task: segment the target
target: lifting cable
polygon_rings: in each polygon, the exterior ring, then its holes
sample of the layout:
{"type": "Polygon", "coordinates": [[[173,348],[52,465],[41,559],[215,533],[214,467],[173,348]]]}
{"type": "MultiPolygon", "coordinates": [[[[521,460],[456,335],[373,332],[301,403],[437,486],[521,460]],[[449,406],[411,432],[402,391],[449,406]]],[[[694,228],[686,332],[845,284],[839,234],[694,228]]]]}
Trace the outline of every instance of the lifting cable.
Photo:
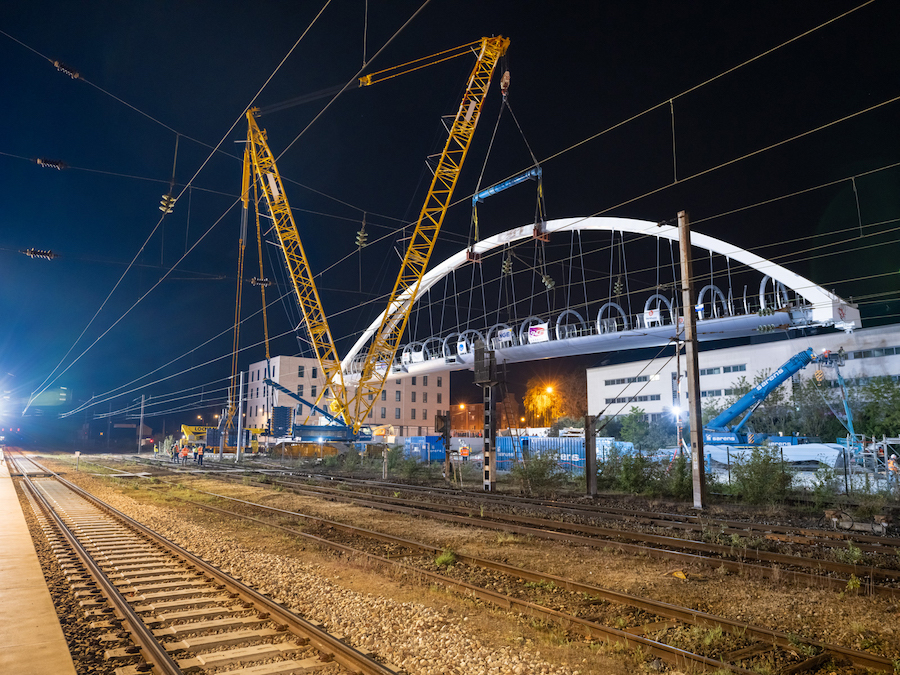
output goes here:
{"type": "Polygon", "coordinates": [[[474,242],[480,241],[477,211],[478,195],[480,192],[481,185],[488,161],[489,161],[498,129],[506,102],[506,94],[504,93],[499,112],[495,123],[482,167],[475,188],[475,195],[472,200],[472,213],[467,245],[470,251],[473,250],[473,230],[474,232],[474,242]]]}

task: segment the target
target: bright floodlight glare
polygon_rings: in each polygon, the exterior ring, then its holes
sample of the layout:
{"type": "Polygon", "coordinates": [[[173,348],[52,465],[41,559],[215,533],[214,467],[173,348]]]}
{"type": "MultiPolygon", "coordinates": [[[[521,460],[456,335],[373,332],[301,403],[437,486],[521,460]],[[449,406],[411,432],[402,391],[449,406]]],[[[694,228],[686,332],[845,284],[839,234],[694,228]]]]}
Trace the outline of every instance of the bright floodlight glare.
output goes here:
{"type": "Polygon", "coordinates": [[[676,406],[672,408],[672,413],[677,416],[680,415],[681,411],[681,408],[677,406],[676,406]]]}

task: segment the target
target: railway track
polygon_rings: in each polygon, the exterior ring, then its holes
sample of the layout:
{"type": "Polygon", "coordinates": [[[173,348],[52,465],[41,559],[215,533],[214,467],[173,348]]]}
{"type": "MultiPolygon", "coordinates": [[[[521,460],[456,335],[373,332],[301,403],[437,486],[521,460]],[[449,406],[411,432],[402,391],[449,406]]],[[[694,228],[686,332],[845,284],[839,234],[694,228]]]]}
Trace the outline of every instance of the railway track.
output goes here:
{"type": "MultiPolygon", "coordinates": [[[[317,486],[267,477],[267,483],[289,489],[296,494],[314,496],[366,507],[460,524],[598,548],[614,547],[629,552],[675,560],[683,564],[696,563],[740,573],[816,584],[842,591],[858,580],[864,593],[900,597],[900,570],[824,559],[818,549],[818,557],[765,551],[738,544],[722,544],[651,533],[600,527],[583,522],[569,522],[487,510],[477,503],[457,506],[438,501],[412,500],[317,486]]],[[[896,549],[888,545],[878,549],[884,556],[896,558],[896,549]]],[[[806,545],[814,551],[823,546],[820,542],[811,541],[806,545]]],[[[218,475],[218,479],[235,480],[236,476],[218,475]]]]}
{"type": "Polygon", "coordinates": [[[15,473],[20,474],[27,494],[76,593],[87,620],[110,630],[104,636],[106,658],[121,663],[117,675],[134,675],[151,671],[162,674],[214,672],[218,675],[278,675],[292,673],[363,673],[367,675],[391,675],[398,671],[347,644],[185,550],[96,499],[73,484],[57,476],[20,455],[9,459],[15,473]]]}
{"type": "MultiPolygon", "coordinates": [[[[895,672],[890,659],[752,626],[690,609],[612,591],[483,559],[459,555],[453,575],[435,573],[431,563],[440,551],[434,547],[262,505],[202,490],[197,490],[238,505],[242,509],[260,510],[276,516],[281,524],[286,516],[305,521],[304,531],[190,500],[190,505],[217,512],[225,516],[242,518],[285,531],[348,555],[368,557],[382,565],[393,566],[428,582],[443,585],[493,604],[565,626],[567,630],[597,639],[614,640],[635,646],[668,662],[691,668],[699,667],[744,672],[762,659],[768,664],[779,663],[772,672],[857,672],[852,668],[867,668],[877,672],[895,672]],[[698,629],[723,632],[733,648],[712,653],[695,644],[697,653],[677,647],[698,629]],[[506,590],[520,586],[549,590],[545,597],[532,597],[533,593],[499,593],[490,586],[478,586],[479,570],[489,570],[495,588],[499,577],[506,590]],[[549,609],[543,605],[555,605],[560,591],[577,596],[573,610],[549,609]],[[610,618],[610,607],[617,607],[610,618]],[[367,538],[370,544],[359,544],[367,538]]],[[[817,577],[800,573],[796,578],[814,582],[817,577]]],[[[831,579],[835,588],[844,588],[847,582],[831,579]]],[[[696,561],[697,556],[686,556],[681,559],[696,561]]],[[[339,496],[347,497],[346,490],[338,490],[339,496]]],[[[335,496],[326,492],[326,500],[335,496]]],[[[781,569],[780,576],[790,576],[781,569]]],[[[182,481],[180,487],[191,487],[182,481]]]]}
{"type": "Polygon", "coordinates": [[[801,638],[687,608],[606,589],[477,557],[456,554],[458,566],[453,576],[428,569],[428,563],[442,550],[427,544],[194,488],[188,488],[240,507],[246,507],[280,518],[289,517],[313,526],[316,533],[289,527],[230,510],[178,497],[173,497],[221,515],[245,519],[286,532],[347,555],[362,556],[374,562],[422,577],[428,583],[440,584],[492,604],[564,626],[572,632],[595,638],[619,641],[681,667],[700,667],[740,673],[760,672],[752,669],[763,659],[779,663],[781,673],[816,672],[821,667],[833,668],[842,664],[879,672],[895,672],[890,659],[838,646],[801,638]],[[522,587],[548,591],[551,596],[560,589],[571,595],[578,611],[564,611],[544,606],[546,598],[511,595],[471,583],[472,570],[489,570],[495,586],[499,578],[508,587],[522,587]],[[679,647],[678,642],[689,631],[689,627],[699,627],[733,636],[733,648],[715,658],[679,647]],[[617,622],[619,628],[602,623],[604,618],[617,622]],[[620,609],[610,614],[607,609],[610,605],[620,609]],[[385,545],[390,546],[390,554],[383,554],[385,545]],[[417,567],[415,555],[421,556],[417,567]]]}

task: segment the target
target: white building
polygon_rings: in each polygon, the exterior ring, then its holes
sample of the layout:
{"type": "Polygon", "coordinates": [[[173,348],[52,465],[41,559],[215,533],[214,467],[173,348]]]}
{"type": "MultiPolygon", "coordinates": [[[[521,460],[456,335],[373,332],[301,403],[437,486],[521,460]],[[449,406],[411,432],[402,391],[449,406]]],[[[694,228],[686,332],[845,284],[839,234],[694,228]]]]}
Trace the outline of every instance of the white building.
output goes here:
{"type": "MultiPolygon", "coordinates": [[[[718,401],[736,393],[735,386],[743,375],[751,385],[759,372],[775,370],[794,355],[810,347],[817,353],[845,349],[846,361],[840,373],[846,381],[864,382],[867,378],[889,376],[900,380],[900,325],[855,330],[851,333],[835,332],[742,346],[702,351],[699,355],[701,402],[712,399],[718,401]]],[[[670,414],[677,397],[675,381],[677,376],[676,358],[667,356],[651,360],[644,360],[587,369],[588,414],[627,415],[632,406],[641,407],[651,420],[670,414]]],[[[682,379],[680,408],[687,409],[686,380],[682,379]]],[[[800,371],[803,378],[812,377],[815,367],[808,367],[806,372],[800,371]]],[[[681,363],[682,375],[686,378],[686,364],[682,354],[681,363]]],[[[826,370],[826,378],[835,377],[826,370]]]]}
{"type": "MultiPolygon", "coordinates": [[[[392,425],[396,436],[415,436],[434,434],[434,415],[448,414],[450,406],[450,380],[448,372],[437,373],[387,380],[380,396],[380,401],[376,401],[365,421],[371,426],[392,425]]],[[[275,356],[269,362],[270,374],[266,374],[267,362],[262,361],[251,364],[244,383],[247,388],[245,403],[246,426],[263,428],[267,426],[272,406],[298,407],[300,423],[312,411],[278,390],[265,385],[264,380],[268,377],[308,401],[315,402],[325,384],[325,379],[316,359],[307,357],[275,356]]],[[[328,409],[329,398],[323,398],[318,407],[328,409]]],[[[318,416],[312,416],[307,423],[314,424],[319,422],[318,416]]]]}

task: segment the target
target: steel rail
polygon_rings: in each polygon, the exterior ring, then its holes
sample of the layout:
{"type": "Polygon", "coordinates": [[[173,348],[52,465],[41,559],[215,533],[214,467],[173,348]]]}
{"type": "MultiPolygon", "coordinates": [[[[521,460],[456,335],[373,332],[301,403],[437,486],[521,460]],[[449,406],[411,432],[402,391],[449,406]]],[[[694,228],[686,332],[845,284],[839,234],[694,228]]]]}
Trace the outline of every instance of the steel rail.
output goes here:
{"type": "MultiPolygon", "coordinates": [[[[625,531],[579,524],[575,525],[561,522],[523,516],[491,515],[489,519],[451,513],[441,513],[421,507],[422,502],[413,502],[416,506],[389,504],[353,496],[334,494],[329,499],[392,512],[425,517],[495,530],[511,531],[543,538],[569,542],[593,547],[614,545],[621,549],[671,557],[674,552],[684,557],[690,554],[622,542],[615,538],[642,541],[668,547],[725,555],[735,555],[735,547],[651,534],[631,533],[625,531]],[[598,535],[594,537],[583,536],[575,532],[589,532],[598,535]]],[[[815,559],[807,559],[785,554],[764,552],[753,549],[740,549],[741,555],[763,562],[816,569],[856,576],[861,579],[868,579],[867,591],[900,596],[900,588],[879,586],[874,583],[875,578],[900,579],[900,571],[815,559]]],[[[693,555],[692,560],[727,567],[735,564],[758,570],[769,570],[771,576],[771,568],[727,559],[693,555]]],[[[468,514],[473,509],[429,503],[430,507],[468,514]]],[[[778,577],[788,574],[801,575],[796,578],[828,579],[819,575],[779,570],[778,577]]],[[[302,495],[306,489],[292,485],[291,490],[302,495]]],[[[839,580],[840,587],[847,583],[839,580]]],[[[307,494],[317,495],[313,490],[307,494]]]]}
{"type": "Polygon", "coordinates": [[[397,671],[377,662],[362,652],[346,644],[257,591],[228,575],[196,555],[165,538],[69,481],[57,475],[55,479],[102,510],[125,522],[128,526],[142,534],[164,548],[170,550],[214,579],[245,602],[250,602],[268,612],[273,620],[287,625],[309,640],[320,652],[332,656],[336,662],[355,673],[366,675],[397,675],[397,671]]]}
{"type": "Polygon", "coordinates": [[[143,658],[155,667],[158,675],[181,675],[182,671],[127,601],[51,506],[48,500],[36,487],[28,476],[23,476],[25,484],[41,508],[56,526],[116,612],[118,618],[126,624],[132,639],[141,650],[143,658]]]}
{"type": "MultiPolygon", "coordinates": [[[[804,527],[798,528],[775,524],[761,524],[748,521],[709,518],[697,515],[652,512],[589,504],[577,504],[502,494],[462,491],[432,486],[426,487],[376,481],[368,481],[328,476],[329,479],[365,487],[380,487],[387,490],[401,490],[436,494],[446,499],[457,500],[473,500],[506,504],[515,503],[550,509],[555,511],[588,517],[614,515],[650,519],[665,527],[675,527],[687,525],[710,526],[716,528],[734,528],[735,533],[746,531],[815,537],[824,540],[851,540],[857,547],[861,543],[869,543],[882,547],[900,547],[900,538],[867,534],[857,531],[852,532],[845,530],[838,531],[804,527]]],[[[335,491],[335,489],[322,485],[308,487],[325,491],[335,491]]],[[[323,479],[326,477],[316,474],[305,474],[312,478],[323,479]]],[[[282,473],[295,475],[288,470],[282,469],[282,473]]],[[[256,470],[262,474],[271,470],[256,470]]]]}
{"type": "MultiPolygon", "coordinates": [[[[740,622],[704,612],[586,584],[550,574],[532,571],[491,560],[455,552],[458,561],[535,582],[551,582],[569,591],[588,594],[619,604],[631,606],[666,618],[675,619],[688,623],[727,628],[733,633],[750,635],[757,639],[788,649],[795,648],[798,638],[785,633],[740,622]]],[[[210,511],[246,520],[293,534],[349,555],[360,555],[376,561],[420,574],[445,585],[454,585],[508,608],[514,605],[527,607],[530,614],[546,608],[408,565],[395,560],[364,551],[305,532],[173,495],[167,496],[210,511]]],[[[188,488],[196,492],[279,514],[295,517],[348,533],[370,537],[386,543],[391,543],[435,555],[443,549],[428,544],[270,506],[193,488],[188,488]]],[[[890,659],[843,647],[801,638],[800,642],[843,657],[860,667],[870,668],[883,672],[893,672],[893,663],[890,659]]],[[[554,616],[562,621],[572,621],[579,624],[600,625],[558,611],[554,616]]],[[[624,634],[629,640],[634,634],[610,629],[616,635],[624,634]]]]}
{"type": "MultiPolygon", "coordinates": [[[[493,495],[481,493],[447,494],[442,488],[422,490],[446,500],[471,502],[471,500],[508,506],[510,501],[540,509],[549,509],[553,512],[589,518],[602,518],[608,516],[623,516],[617,520],[631,519],[655,526],[692,531],[700,531],[704,528],[713,528],[725,534],[757,535],[777,541],[791,541],[804,545],[822,545],[832,547],[838,542],[845,543],[850,542],[862,551],[880,554],[893,555],[893,548],[900,548],[900,538],[862,534],[857,531],[858,537],[844,532],[833,532],[808,528],[792,528],[787,526],[762,524],[750,522],[710,519],[690,515],[659,513],[575,504],[568,505],[542,500],[533,500],[503,496],[499,498],[493,495]],[[784,535],[784,540],[776,535],[784,535]]],[[[321,485],[298,485],[303,490],[316,490],[328,494],[348,495],[345,491],[321,485]]],[[[385,501],[390,503],[404,501],[400,498],[379,494],[366,493],[366,498],[385,501]]],[[[296,487],[297,483],[282,479],[279,484],[296,487]]],[[[410,503],[422,503],[412,499],[410,503]]],[[[267,471],[259,472],[268,475],[267,471]]],[[[409,491],[415,493],[415,489],[409,491]]]]}

